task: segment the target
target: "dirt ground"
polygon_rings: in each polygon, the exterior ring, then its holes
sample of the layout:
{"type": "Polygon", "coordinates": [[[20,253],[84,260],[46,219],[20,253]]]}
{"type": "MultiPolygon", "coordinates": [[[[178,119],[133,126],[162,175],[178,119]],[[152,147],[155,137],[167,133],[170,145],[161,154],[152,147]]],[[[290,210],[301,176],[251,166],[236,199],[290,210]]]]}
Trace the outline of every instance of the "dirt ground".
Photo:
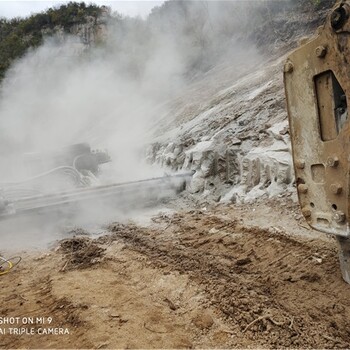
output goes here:
{"type": "Polygon", "coordinates": [[[59,242],[55,248],[37,253],[21,252],[22,262],[8,274],[0,276],[1,291],[0,322],[0,344],[2,348],[255,348],[287,347],[300,348],[347,348],[350,342],[350,286],[343,282],[339,269],[336,244],[332,238],[313,232],[306,227],[295,205],[283,202],[238,206],[220,206],[181,211],[174,214],[160,214],[152,219],[152,223],[145,226],[115,223],[109,226],[109,233],[93,240],[82,231],[72,239],[59,242]],[[70,334],[37,334],[41,328],[60,328],[70,334]],[[34,334],[9,334],[11,328],[34,328],[34,334]],[[26,317],[41,318],[45,323],[26,324],[26,317]],[[5,317],[19,317],[14,325],[3,325],[5,317]]]}

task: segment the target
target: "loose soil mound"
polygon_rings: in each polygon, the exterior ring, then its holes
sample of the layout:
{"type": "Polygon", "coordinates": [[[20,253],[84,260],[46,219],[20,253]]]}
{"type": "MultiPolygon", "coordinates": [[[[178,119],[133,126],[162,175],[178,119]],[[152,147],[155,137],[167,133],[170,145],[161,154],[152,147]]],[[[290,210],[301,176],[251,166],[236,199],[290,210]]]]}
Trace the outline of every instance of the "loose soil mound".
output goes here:
{"type": "Polygon", "coordinates": [[[66,262],[61,271],[76,269],[84,269],[92,266],[100,262],[103,257],[104,249],[98,246],[92,239],[80,237],[78,237],[71,239],[66,239],[60,242],[60,246],[59,250],[63,253],[66,259],[66,262]]]}

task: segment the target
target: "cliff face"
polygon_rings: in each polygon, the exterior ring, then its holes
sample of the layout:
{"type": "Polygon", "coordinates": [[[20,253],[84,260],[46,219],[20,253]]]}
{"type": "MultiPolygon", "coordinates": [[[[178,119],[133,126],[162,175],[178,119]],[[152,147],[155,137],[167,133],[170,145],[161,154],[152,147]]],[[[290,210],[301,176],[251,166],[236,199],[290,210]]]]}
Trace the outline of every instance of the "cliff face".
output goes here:
{"type": "MultiPolygon", "coordinates": [[[[290,191],[294,179],[290,149],[287,116],[284,106],[284,95],[282,77],[282,58],[277,59],[263,62],[232,80],[231,84],[215,93],[199,107],[186,116],[183,110],[175,108],[171,111],[176,115],[177,125],[170,126],[167,122],[169,118],[165,117],[159,121],[160,126],[158,140],[148,148],[148,160],[154,162],[174,171],[191,170],[195,172],[189,191],[193,194],[197,193],[209,199],[229,201],[249,201],[262,196],[273,196],[290,191]]],[[[215,72],[215,78],[219,81],[228,75],[229,66],[219,72],[215,72]]],[[[231,73],[235,73],[235,67],[231,67],[231,73]]],[[[202,81],[202,86],[206,86],[206,81],[202,81]]]]}
{"type": "Polygon", "coordinates": [[[194,194],[199,194],[198,198],[228,202],[249,202],[261,197],[270,197],[282,195],[292,196],[295,201],[294,176],[283,83],[283,63],[285,59],[285,53],[292,49],[300,38],[311,35],[324,20],[332,3],[312,15],[308,12],[283,11],[272,17],[271,22],[264,25],[268,29],[255,37],[260,44],[239,62],[227,62],[213,70],[203,79],[187,89],[171,107],[171,116],[163,116],[158,122],[157,141],[149,147],[148,158],[150,162],[157,163],[173,171],[190,170],[195,172],[188,191],[194,194]],[[262,38],[267,45],[261,44],[262,38]],[[208,89],[214,85],[217,89],[208,89]]]}
{"type": "Polygon", "coordinates": [[[68,36],[74,36],[77,43],[79,43],[84,47],[90,47],[94,44],[105,41],[107,34],[107,25],[110,18],[110,9],[104,6],[100,8],[99,17],[90,16],[88,15],[84,17],[84,23],[79,23],[73,24],[68,28],[66,28],[62,25],[57,25],[53,28],[45,28],[41,30],[44,37],[52,36],[60,41],[64,41],[68,36]]]}

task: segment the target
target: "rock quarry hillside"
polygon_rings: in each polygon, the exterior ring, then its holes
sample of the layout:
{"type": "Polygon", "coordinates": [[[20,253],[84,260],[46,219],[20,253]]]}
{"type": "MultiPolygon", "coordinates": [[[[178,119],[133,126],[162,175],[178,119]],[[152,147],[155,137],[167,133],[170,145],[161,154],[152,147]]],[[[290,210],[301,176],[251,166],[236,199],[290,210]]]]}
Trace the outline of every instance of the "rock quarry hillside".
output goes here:
{"type": "Polygon", "coordinates": [[[192,195],[201,194],[196,198],[226,202],[250,202],[260,197],[291,196],[295,200],[293,165],[283,83],[283,65],[288,53],[296,47],[301,39],[312,35],[318,26],[322,24],[332,3],[325,4],[319,11],[309,11],[304,7],[284,9],[278,12],[249,36],[254,40],[255,46],[243,46],[237,41],[237,51],[232,59],[215,66],[194,83],[189,85],[177,99],[169,102],[169,113],[160,117],[157,121],[155,142],[149,147],[147,155],[150,162],[160,164],[164,167],[173,171],[188,170],[194,171],[193,179],[188,189],[192,195]]]}
{"type": "MultiPolygon", "coordinates": [[[[309,0],[254,1],[168,1],[156,7],[146,19],[124,17],[105,8],[93,7],[86,12],[85,5],[75,3],[24,19],[1,22],[9,31],[0,33],[0,53],[7,57],[0,86],[0,162],[4,154],[21,161],[20,155],[38,145],[39,152],[66,143],[88,142],[98,147],[112,140],[110,151],[117,151],[113,161],[125,176],[122,181],[113,167],[105,167],[96,180],[103,196],[86,198],[81,207],[67,204],[71,192],[59,192],[64,202],[51,211],[31,209],[29,213],[0,220],[2,266],[0,271],[2,286],[0,315],[4,318],[21,318],[22,336],[10,332],[14,325],[8,322],[0,327],[3,348],[157,349],[317,348],[348,349],[350,342],[350,314],[349,285],[344,282],[339,264],[339,248],[335,237],[309,228],[296,202],[296,192],[283,83],[283,68],[288,53],[313,34],[324,21],[335,1],[309,0]],[[154,201],[147,196],[150,178],[181,172],[194,174],[187,185],[174,189],[174,183],[163,178],[150,187],[154,201]],[[22,322],[32,316],[53,321],[49,324],[22,322]],[[38,333],[45,326],[63,330],[65,334],[38,333]],[[16,50],[19,42],[41,37],[37,45],[27,44],[16,50]],[[2,39],[13,44],[7,54],[1,51],[2,39]],[[114,192],[114,198],[105,196],[115,184],[122,190],[114,192]],[[133,187],[119,182],[145,179],[133,187]],[[28,28],[25,36],[10,37],[28,28]],[[108,187],[110,173],[113,185],[108,187]]],[[[20,204],[29,201],[43,198],[38,194],[24,198],[20,204]]],[[[77,187],[73,194],[85,192],[86,188],[77,187]]],[[[56,189],[46,197],[58,198],[56,189]]],[[[97,190],[94,182],[86,193],[97,190]]],[[[1,162],[3,174],[7,171],[6,163],[1,162]]]]}
{"type": "MultiPolygon", "coordinates": [[[[266,194],[272,197],[289,189],[293,183],[293,174],[287,116],[285,109],[283,85],[281,69],[283,57],[271,60],[265,60],[243,74],[236,77],[233,67],[221,67],[210,77],[199,83],[205,91],[209,78],[222,82],[226,77],[227,86],[204,98],[200,104],[197,98],[192,106],[187,103],[181,107],[181,102],[175,103],[173,112],[176,116],[176,121],[170,123],[166,115],[160,122],[160,135],[148,150],[148,159],[174,171],[185,170],[195,171],[189,190],[192,194],[203,193],[215,200],[236,201],[246,201],[266,194]],[[231,75],[232,79],[227,79],[231,75]]],[[[189,94],[199,94],[196,89],[189,94]]],[[[239,71],[245,70],[243,65],[239,71]]]]}
{"type": "MultiPolygon", "coordinates": [[[[241,2],[205,2],[167,1],[162,6],[154,8],[147,19],[125,17],[111,12],[108,8],[71,3],[25,19],[1,20],[0,46],[7,47],[2,52],[4,65],[0,67],[6,83],[5,69],[36,46],[40,46],[44,39],[52,38],[59,43],[70,37],[70,50],[77,55],[93,56],[97,50],[109,58],[112,66],[116,56],[125,78],[136,81],[147,72],[145,61],[151,56],[158,42],[163,42],[163,48],[173,44],[182,54],[179,60],[182,64],[179,83],[170,76],[162,87],[177,85],[152,111],[152,122],[147,125],[148,143],[145,156],[149,163],[162,167],[167,172],[194,171],[193,179],[188,187],[188,192],[202,199],[229,202],[242,202],[265,196],[272,197],[282,193],[291,194],[294,183],[288,126],[283,87],[282,67],[287,53],[297,46],[300,39],[311,35],[324,20],[334,1],[292,1],[241,2]]],[[[173,64],[171,55],[158,64],[159,72],[154,75],[168,75],[167,67],[173,64]]],[[[112,122],[101,117],[101,138],[112,122]]],[[[121,112],[129,113],[127,108],[121,112]]]]}

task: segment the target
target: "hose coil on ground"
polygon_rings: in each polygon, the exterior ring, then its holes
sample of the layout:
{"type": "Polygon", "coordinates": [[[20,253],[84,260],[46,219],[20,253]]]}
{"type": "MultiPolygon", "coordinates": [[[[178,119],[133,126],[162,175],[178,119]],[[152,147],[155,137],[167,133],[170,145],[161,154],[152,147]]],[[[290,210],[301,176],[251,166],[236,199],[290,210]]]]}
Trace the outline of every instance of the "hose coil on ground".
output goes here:
{"type": "Polygon", "coordinates": [[[8,273],[16,266],[20,263],[21,259],[21,257],[17,256],[7,259],[3,258],[5,257],[0,256],[0,275],[4,275],[8,273]]]}

